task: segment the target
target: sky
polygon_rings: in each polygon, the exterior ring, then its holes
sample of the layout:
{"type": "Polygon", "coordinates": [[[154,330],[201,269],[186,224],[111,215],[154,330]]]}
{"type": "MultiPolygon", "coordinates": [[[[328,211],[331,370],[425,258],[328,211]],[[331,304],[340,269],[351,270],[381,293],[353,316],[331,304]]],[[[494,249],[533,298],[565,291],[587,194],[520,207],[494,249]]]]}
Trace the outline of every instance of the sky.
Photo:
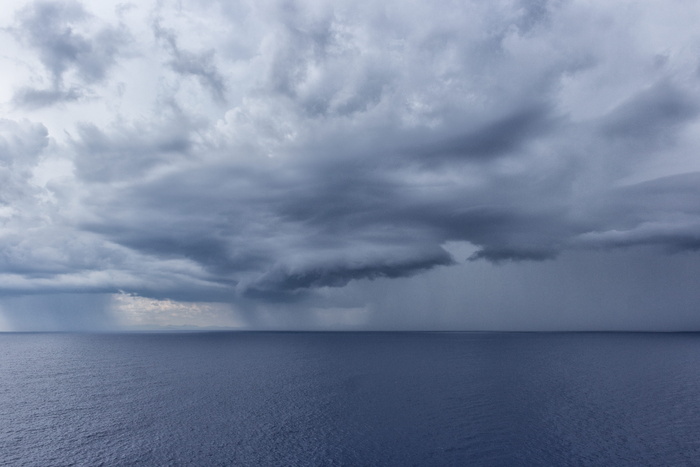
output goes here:
{"type": "Polygon", "coordinates": [[[607,1],[588,0],[304,1],[166,0],[133,2],[4,0],[0,20],[0,330],[94,330],[199,327],[296,330],[700,330],[700,3],[691,0],[607,1]]]}

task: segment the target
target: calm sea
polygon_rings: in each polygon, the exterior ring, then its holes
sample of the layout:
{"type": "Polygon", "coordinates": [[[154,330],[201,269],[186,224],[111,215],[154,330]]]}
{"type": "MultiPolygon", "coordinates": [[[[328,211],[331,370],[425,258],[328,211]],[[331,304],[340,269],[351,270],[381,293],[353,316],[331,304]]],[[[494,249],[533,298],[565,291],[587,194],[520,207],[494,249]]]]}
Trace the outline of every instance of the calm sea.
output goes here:
{"type": "Polygon", "coordinates": [[[62,466],[66,465],[109,466],[214,465],[309,466],[435,465],[650,466],[700,465],[700,334],[559,333],[555,334],[455,333],[221,333],[154,334],[0,334],[0,465],[62,466]]]}

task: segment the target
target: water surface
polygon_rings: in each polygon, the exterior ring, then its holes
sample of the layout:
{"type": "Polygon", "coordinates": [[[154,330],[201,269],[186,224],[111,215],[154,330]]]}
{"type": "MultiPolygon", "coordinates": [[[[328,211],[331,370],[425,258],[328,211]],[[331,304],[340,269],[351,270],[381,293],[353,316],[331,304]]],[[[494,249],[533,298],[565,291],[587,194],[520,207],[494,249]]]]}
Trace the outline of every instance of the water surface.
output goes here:
{"type": "Polygon", "coordinates": [[[560,333],[220,333],[152,334],[0,334],[0,465],[67,465],[397,465],[700,465],[700,334],[560,333]]]}

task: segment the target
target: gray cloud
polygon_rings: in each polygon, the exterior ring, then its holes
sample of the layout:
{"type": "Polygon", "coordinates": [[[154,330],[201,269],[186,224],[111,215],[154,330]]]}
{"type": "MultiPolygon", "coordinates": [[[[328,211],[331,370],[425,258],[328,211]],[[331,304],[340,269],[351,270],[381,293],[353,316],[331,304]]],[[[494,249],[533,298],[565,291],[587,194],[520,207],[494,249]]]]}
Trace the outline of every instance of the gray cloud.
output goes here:
{"type": "Polygon", "coordinates": [[[6,119],[1,119],[0,124],[0,163],[6,167],[12,167],[17,168],[31,166],[36,164],[42,151],[48,146],[48,131],[44,125],[27,121],[18,122],[6,119]]]}
{"type": "Polygon", "coordinates": [[[694,120],[697,116],[700,109],[696,95],[687,93],[668,82],[656,83],[640,92],[611,111],[601,123],[602,132],[607,137],[613,139],[623,139],[630,145],[646,146],[673,142],[673,132],[685,122],[694,120]]]}
{"type": "MultiPolygon", "coordinates": [[[[15,96],[26,106],[39,107],[72,100],[79,107],[86,96],[119,109],[112,118],[71,115],[64,131],[47,134],[46,126],[7,119],[6,128],[27,136],[0,140],[1,160],[24,161],[25,173],[0,191],[13,208],[25,206],[32,216],[15,216],[3,241],[2,272],[13,276],[10,291],[64,290],[109,293],[119,290],[159,298],[232,301],[251,310],[265,303],[324,303],[325,294],[369,281],[407,283],[418,274],[437,276],[456,267],[448,244],[470,245],[469,264],[494,263],[511,271],[523,264],[557,264],[566,254],[642,247],[693,255],[700,245],[698,138],[697,59],[685,52],[700,42],[697,33],[652,19],[656,6],[635,6],[647,15],[625,15],[615,8],[569,2],[527,2],[511,4],[464,2],[446,7],[424,2],[299,3],[235,6],[215,2],[181,3],[176,9],[167,2],[122,13],[122,26],[95,17],[78,3],[33,3],[18,14],[18,33],[24,47],[37,54],[53,83],[46,89],[27,88],[15,96]],[[70,170],[42,185],[31,177],[48,167],[47,148],[68,162],[70,170]],[[118,76],[124,92],[114,96],[116,63],[129,39],[137,42],[139,53],[118,76]]],[[[683,14],[673,9],[674,22],[683,14]]]]}
{"type": "Polygon", "coordinates": [[[430,269],[439,265],[450,265],[454,262],[447,252],[436,247],[434,251],[414,252],[401,258],[391,258],[385,261],[373,257],[370,264],[363,264],[358,261],[347,263],[337,261],[325,267],[317,266],[296,271],[284,270],[277,269],[265,274],[262,279],[257,281],[247,292],[259,296],[266,291],[292,291],[320,287],[341,287],[354,279],[367,279],[409,277],[419,271],[430,269]]]}
{"type": "Polygon", "coordinates": [[[498,117],[491,121],[483,122],[476,128],[463,130],[456,136],[442,135],[437,142],[436,140],[421,158],[429,160],[451,158],[483,158],[508,154],[518,150],[530,140],[556,129],[555,123],[547,111],[540,104],[529,108],[519,109],[512,109],[509,115],[498,117]]]}
{"type": "Polygon", "coordinates": [[[209,50],[199,53],[195,53],[182,49],[179,45],[178,39],[175,31],[162,27],[157,20],[153,25],[154,36],[163,43],[170,57],[168,64],[171,69],[178,74],[186,76],[190,75],[198,78],[201,84],[211,92],[213,98],[218,101],[225,100],[226,96],[226,85],[223,78],[215,65],[215,50],[209,50]]]}
{"type": "Polygon", "coordinates": [[[660,178],[613,190],[604,200],[605,206],[599,207],[600,218],[605,220],[601,227],[593,231],[582,234],[579,239],[582,243],[606,247],[626,247],[638,245],[659,245],[672,252],[700,249],[700,207],[697,202],[700,192],[700,172],[685,174],[660,178]]]}
{"type": "MultiPolygon", "coordinates": [[[[660,150],[675,143],[669,132],[694,119],[693,107],[668,85],[649,90],[605,114],[598,122],[577,124],[538,105],[522,110],[516,103],[509,116],[474,124],[458,138],[454,126],[446,124],[442,134],[415,137],[413,130],[396,127],[381,135],[370,134],[358,147],[354,129],[307,135],[276,163],[274,158],[260,163],[259,154],[250,159],[212,154],[223,149],[205,145],[191,150],[213,152],[192,157],[214,157],[218,163],[185,165],[160,178],[141,183],[131,174],[130,184],[98,198],[99,220],[85,226],[125,247],[164,258],[186,258],[200,264],[216,282],[225,283],[258,298],[301,289],[344,286],[351,279],[406,276],[452,262],[441,246],[448,241],[467,241],[480,248],[470,258],[496,262],[553,259],[564,249],[593,243],[603,218],[609,226],[631,212],[646,213],[652,202],[637,192],[633,198],[640,200],[632,212],[613,191],[599,193],[603,198],[588,219],[572,219],[580,201],[571,193],[570,173],[590,155],[585,153],[546,174],[529,170],[500,174],[492,167],[502,158],[518,160],[537,156],[533,147],[548,139],[555,143],[553,150],[580,152],[557,138],[555,128],[564,135],[580,134],[605,153],[621,150],[622,128],[635,128],[641,124],[668,127],[663,139],[642,151],[660,150]],[[458,177],[446,177],[450,170],[481,173],[474,187],[458,177]],[[424,148],[407,150],[406,141],[421,141],[424,148]],[[641,123],[635,123],[640,106],[647,110],[641,123]],[[426,184],[420,177],[434,177],[435,181],[426,184]]],[[[126,133],[124,174],[150,160],[175,163],[168,150],[134,134],[126,133]],[[128,154],[137,155],[141,159],[129,162],[128,154]]],[[[114,138],[103,135],[99,146],[84,134],[81,140],[85,161],[98,162],[99,147],[121,148],[114,138]]],[[[686,224],[677,242],[669,232],[653,236],[658,244],[688,243],[686,224]]],[[[119,153],[103,161],[110,174],[122,173],[119,153]]],[[[186,141],[195,128],[181,123],[176,141],[186,141]]],[[[319,119],[307,113],[304,102],[300,102],[296,118],[319,119]]],[[[638,140],[629,141],[626,154],[638,147],[638,140]]],[[[607,245],[621,245],[626,242],[619,237],[607,245]]],[[[86,181],[93,179],[86,171],[81,172],[86,181]]],[[[234,145],[233,154],[246,149],[234,145]]],[[[626,243],[646,243],[638,239],[626,243]]]]}
{"type": "Polygon", "coordinates": [[[76,32],[81,25],[89,24],[91,17],[80,2],[74,1],[49,1],[35,0],[17,13],[17,23],[14,28],[17,37],[37,53],[41,63],[49,75],[50,83],[49,88],[41,89],[24,87],[15,94],[15,103],[32,108],[48,106],[60,102],[74,101],[84,97],[90,85],[104,80],[107,72],[115,63],[120,51],[129,41],[128,33],[122,28],[107,26],[85,33],[76,32]],[[66,85],[66,75],[72,72],[76,74],[77,82],[72,85],[66,85]]]}
{"type": "Polygon", "coordinates": [[[34,109],[51,106],[55,104],[66,103],[80,100],[85,96],[82,90],[77,87],[72,87],[69,89],[44,89],[22,88],[16,93],[14,101],[24,107],[34,109]]]}
{"type": "Polygon", "coordinates": [[[112,182],[144,175],[151,169],[187,157],[192,145],[188,134],[182,130],[190,124],[185,119],[178,116],[171,120],[162,123],[156,122],[137,123],[132,126],[121,128],[110,135],[94,125],[87,123],[78,126],[78,134],[73,143],[76,156],[75,163],[78,175],[81,179],[91,182],[112,182]]]}
{"type": "Polygon", "coordinates": [[[38,162],[43,152],[49,144],[47,130],[45,126],[27,121],[18,122],[0,118],[0,209],[3,209],[3,216],[0,220],[5,225],[22,216],[31,215],[32,207],[36,203],[41,190],[34,186],[29,181],[32,175],[32,169],[38,162]]]}

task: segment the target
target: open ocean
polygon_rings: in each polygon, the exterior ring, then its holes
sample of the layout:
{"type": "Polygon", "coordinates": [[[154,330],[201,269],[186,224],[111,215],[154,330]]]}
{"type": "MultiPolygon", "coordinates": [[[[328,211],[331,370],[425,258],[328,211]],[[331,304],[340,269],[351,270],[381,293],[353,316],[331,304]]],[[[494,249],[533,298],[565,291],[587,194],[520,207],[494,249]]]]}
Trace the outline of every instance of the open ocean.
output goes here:
{"type": "Polygon", "coordinates": [[[469,465],[478,466],[683,466],[700,465],[700,334],[564,333],[290,333],[202,332],[150,334],[0,334],[0,466],[83,466],[246,465],[275,466],[469,465]]]}

